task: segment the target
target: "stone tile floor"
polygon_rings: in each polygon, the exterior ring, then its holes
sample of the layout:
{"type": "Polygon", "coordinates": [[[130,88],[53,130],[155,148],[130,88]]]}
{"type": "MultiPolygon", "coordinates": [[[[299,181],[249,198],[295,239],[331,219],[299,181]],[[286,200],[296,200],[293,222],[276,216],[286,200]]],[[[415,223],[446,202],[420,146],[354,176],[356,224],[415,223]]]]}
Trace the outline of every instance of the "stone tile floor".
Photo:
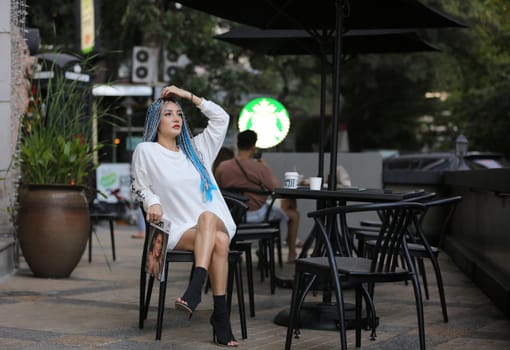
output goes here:
{"type": "MultiPolygon", "coordinates": [[[[22,261],[19,269],[15,274],[0,280],[0,349],[218,349],[213,343],[208,319],[212,309],[211,296],[206,295],[190,322],[174,309],[173,300],[182,293],[186,285],[190,266],[185,263],[174,264],[170,271],[162,341],[155,341],[155,306],[151,309],[144,329],[138,329],[138,288],[140,257],[143,241],[129,238],[136,231],[135,227],[116,224],[117,261],[112,261],[107,226],[100,225],[97,236],[93,240],[93,261],[88,263],[86,251],[79,265],[70,277],[65,279],[45,279],[33,277],[27,265],[22,261]]],[[[472,282],[466,278],[446,255],[442,253],[440,261],[445,281],[450,322],[443,323],[434,277],[429,275],[430,300],[425,301],[427,349],[510,349],[510,322],[472,282]]],[[[377,287],[376,303],[380,321],[376,341],[369,341],[369,332],[363,332],[362,349],[417,349],[417,329],[412,287],[401,284],[387,285],[377,287]]],[[[289,305],[291,290],[277,288],[275,295],[270,295],[268,281],[260,282],[255,270],[256,317],[248,319],[248,338],[240,341],[240,349],[284,349],[286,328],[275,324],[273,318],[289,305]]],[[[322,350],[339,348],[338,332],[302,329],[301,338],[293,340],[293,349],[322,350]]],[[[240,326],[237,307],[234,303],[232,318],[233,332],[240,338],[240,326]]],[[[286,264],[276,271],[280,277],[289,278],[293,275],[293,265],[286,264]]],[[[354,348],[354,331],[348,331],[349,348],[354,348]]],[[[310,296],[308,301],[320,301],[320,296],[310,296]]],[[[153,306],[157,299],[157,287],[153,296],[153,306]]],[[[248,308],[248,297],[245,291],[246,308],[248,308]]],[[[346,299],[352,297],[347,290],[346,299]]]]}

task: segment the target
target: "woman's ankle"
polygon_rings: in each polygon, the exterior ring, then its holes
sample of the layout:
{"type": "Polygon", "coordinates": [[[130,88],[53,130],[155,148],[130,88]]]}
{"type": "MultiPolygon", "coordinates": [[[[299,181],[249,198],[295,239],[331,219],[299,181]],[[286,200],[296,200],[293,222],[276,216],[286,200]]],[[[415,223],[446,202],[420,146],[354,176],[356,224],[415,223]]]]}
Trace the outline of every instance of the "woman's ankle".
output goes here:
{"type": "Polygon", "coordinates": [[[202,288],[204,284],[207,277],[207,270],[202,267],[195,267],[192,272],[191,280],[184,294],[181,299],[182,301],[186,302],[189,307],[193,310],[201,301],[202,288]]]}
{"type": "Polygon", "coordinates": [[[226,311],[227,309],[226,295],[224,294],[222,295],[213,295],[213,313],[217,311],[220,312],[226,311]]]}

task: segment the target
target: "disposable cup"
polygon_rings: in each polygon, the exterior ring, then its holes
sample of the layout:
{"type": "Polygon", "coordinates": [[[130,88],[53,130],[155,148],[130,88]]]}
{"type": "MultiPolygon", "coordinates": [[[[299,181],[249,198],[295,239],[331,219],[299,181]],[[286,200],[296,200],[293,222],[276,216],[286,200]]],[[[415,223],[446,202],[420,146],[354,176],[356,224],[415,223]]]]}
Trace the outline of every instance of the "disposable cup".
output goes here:
{"type": "Polygon", "coordinates": [[[288,188],[293,189],[297,188],[299,175],[297,172],[286,172],[284,175],[285,179],[284,186],[284,188],[288,188]]]}
{"type": "Polygon", "coordinates": [[[313,190],[320,190],[321,188],[322,182],[322,178],[320,177],[310,177],[309,180],[310,189],[313,190]]]}

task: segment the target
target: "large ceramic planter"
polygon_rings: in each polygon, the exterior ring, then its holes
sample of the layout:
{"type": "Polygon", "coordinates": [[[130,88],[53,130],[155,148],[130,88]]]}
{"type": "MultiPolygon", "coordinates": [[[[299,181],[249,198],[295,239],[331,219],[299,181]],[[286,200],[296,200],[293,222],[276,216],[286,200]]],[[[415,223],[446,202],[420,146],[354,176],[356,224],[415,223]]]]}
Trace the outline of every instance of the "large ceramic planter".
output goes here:
{"type": "Polygon", "coordinates": [[[54,185],[30,185],[20,190],[19,201],[19,240],[23,256],[35,276],[51,278],[64,278],[69,276],[80,261],[87,244],[89,228],[89,213],[88,204],[83,189],[78,186],[54,185]]]}

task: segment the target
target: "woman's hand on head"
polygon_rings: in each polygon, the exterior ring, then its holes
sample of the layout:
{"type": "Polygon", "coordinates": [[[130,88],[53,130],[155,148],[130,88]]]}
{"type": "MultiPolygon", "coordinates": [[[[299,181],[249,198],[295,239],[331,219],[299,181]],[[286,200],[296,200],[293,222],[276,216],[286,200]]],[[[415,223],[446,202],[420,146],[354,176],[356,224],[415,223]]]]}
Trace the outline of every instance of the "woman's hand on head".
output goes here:
{"type": "Polygon", "coordinates": [[[163,214],[162,208],[160,204],[154,204],[148,208],[146,215],[146,220],[149,222],[158,223],[161,221],[163,214]]]}
{"type": "Polygon", "coordinates": [[[162,88],[160,97],[163,98],[178,97],[176,98],[186,99],[190,101],[195,105],[197,106],[201,104],[202,100],[202,98],[197,96],[190,92],[186,90],[180,88],[174,85],[173,85],[162,88]]]}
{"type": "Polygon", "coordinates": [[[161,92],[161,98],[175,97],[182,98],[188,98],[188,100],[190,96],[190,92],[184,90],[174,85],[164,87],[161,92]]]}

